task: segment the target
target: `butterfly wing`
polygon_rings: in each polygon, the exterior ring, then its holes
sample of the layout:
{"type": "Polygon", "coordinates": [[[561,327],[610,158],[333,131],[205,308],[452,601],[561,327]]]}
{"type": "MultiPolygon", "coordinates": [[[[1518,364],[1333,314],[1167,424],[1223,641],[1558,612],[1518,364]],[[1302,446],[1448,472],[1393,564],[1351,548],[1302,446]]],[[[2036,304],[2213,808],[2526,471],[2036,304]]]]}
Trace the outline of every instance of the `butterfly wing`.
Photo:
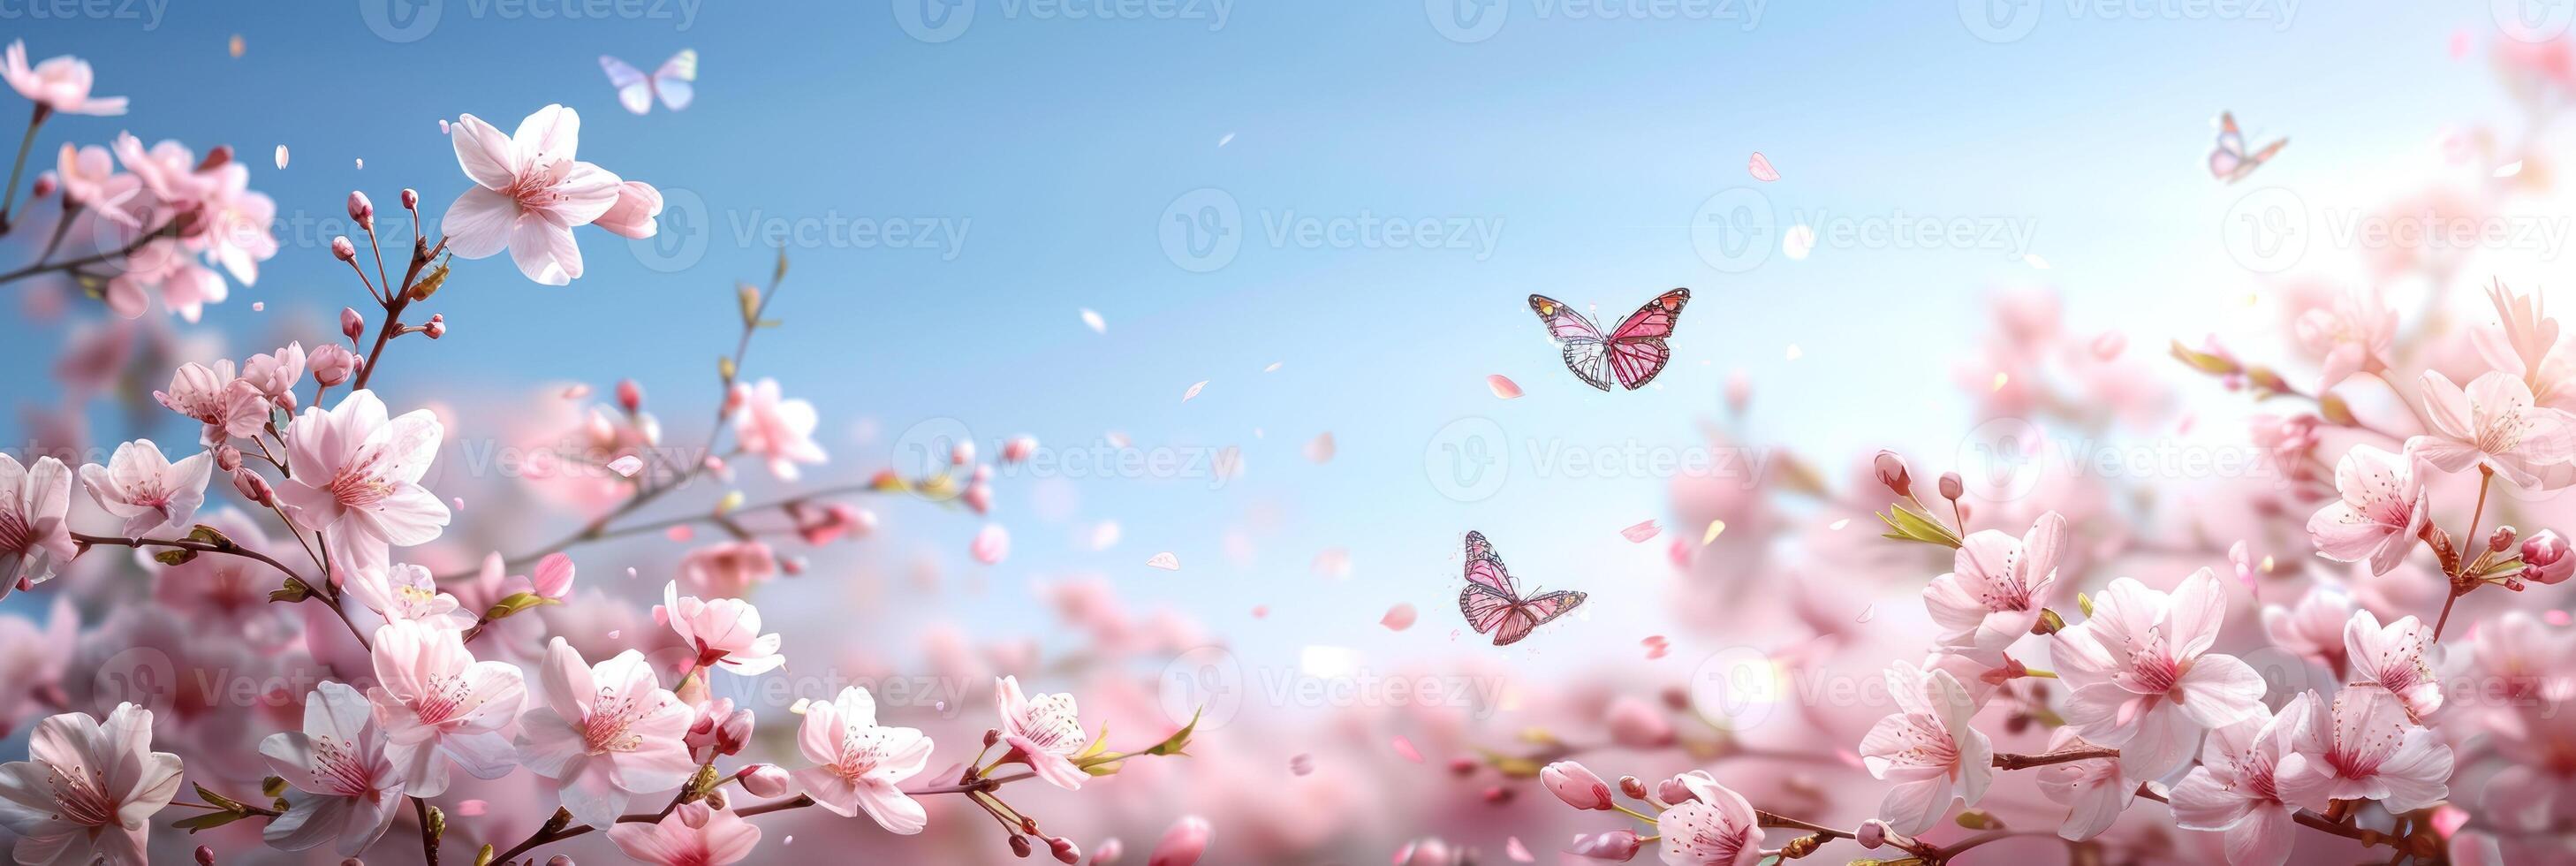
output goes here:
{"type": "Polygon", "coordinates": [[[1607,343],[1598,329],[1588,318],[1559,301],[1534,294],[1529,297],[1530,307],[1548,328],[1550,337],[1559,343],[1564,361],[1570,371],[1587,384],[1604,391],[1611,391],[1607,366],[1607,343]]]}
{"type": "Polygon", "coordinates": [[[600,62],[612,85],[617,89],[619,102],[630,112],[639,115],[644,114],[649,110],[652,93],[652,84],[641,71],[617,58],[603,55],[600,62]]]}
{"type": "Polygon", "coordinates": [[[1687,288],[1678,288],[1662,295],[1645,305],[1621,323],[1607,340],[1607,359],[1612,371],[1625,388],[1633,390],[1650,382],[1669,361],[1669,349],[1664,339],[1672,334],[1681,310],[1691,297],[1687,288]]]}
{"type": "Polygon", "coordinates": [[[667,109],[677,111],[686,108],[693,99],[693,83],[697,76],[697,56],[694,49],[682,49],[657,69],[653,77],[653,89],[667,109]]]}
{"type": "Polygon", "coordinates": [[[1489,586],[1481,584],[1471,584],[1460,591],[1459,602],[1462,614],[1474,631],[1481,634],[1492,631],[1508,616],[1521,607],[1511,597],[1489,586]]]}
{"type": "Polygon", "coordinates": [[[1513,603],[1517,603],[1518,590],[1515,582],[1487,539],[1478,532],[1470,531],[1465,539],[1465,575],[1471,586],[1481,585],[1493,589],[1513,603]]]}
{"type": "Polygon", "coordinates": [[[1506,646],[1526,638],[1535,628],[1572,610],[1583,602],[1586,597],[1583,592],[1557,591],[1543,594],[1511,607],[1503,613],[1494,634],[1493,643],[1497,646],[1506,646]]]}
{"type": "Polygon", "coordinates": [[[2250,172],[2255,161],[2249,161],[2244,150],[2241,130],[2230,112],[2222,112],[2220,119],[2220,129],[2209,158],[2209,169],[2214,177],[2231,183],[2250,172]]]}

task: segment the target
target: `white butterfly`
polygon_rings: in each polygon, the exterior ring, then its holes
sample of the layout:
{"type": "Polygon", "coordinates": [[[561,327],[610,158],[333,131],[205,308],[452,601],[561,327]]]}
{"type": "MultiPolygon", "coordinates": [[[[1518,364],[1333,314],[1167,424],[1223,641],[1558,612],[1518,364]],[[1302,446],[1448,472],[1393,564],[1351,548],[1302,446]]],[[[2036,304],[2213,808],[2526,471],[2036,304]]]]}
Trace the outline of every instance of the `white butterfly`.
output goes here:
{"type": "Polygon", "coordinates": [[[642,115],[648,112],[652,100],[657,96],[667,109],[675,111],[687,108],[693,97],[693,82],[697,75],[697,55],[693,49],[683,49],[671,57],[649,77],[634,67],[616,58],[603,55],[599,62],[618,91],[619,102],[632,113],[642,115]]]}

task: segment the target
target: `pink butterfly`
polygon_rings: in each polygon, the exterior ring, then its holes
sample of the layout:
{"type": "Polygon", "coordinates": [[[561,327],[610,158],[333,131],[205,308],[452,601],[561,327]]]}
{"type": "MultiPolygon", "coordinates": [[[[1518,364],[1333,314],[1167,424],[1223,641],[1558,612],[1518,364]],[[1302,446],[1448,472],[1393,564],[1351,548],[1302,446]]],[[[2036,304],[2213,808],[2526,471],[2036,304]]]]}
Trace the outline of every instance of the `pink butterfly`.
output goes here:
{"type": "Polygon", "coordinates": [[[1567,367],[1584,382],[1604,391],[1610,391],[1610,377],[1614,374],[1620,384],[1631,391],[1648,383],[1663,369],[1670,355],[1665,339],[1672,334],[1682,308],[1691,298],[1686,287],[1666,292],[1637,310],[1606,338],[1587,316],[1553,299],[1534,294],[1529,297],[1530,308],[1538,314],[1561,349],[1567,367]]]}
{"type": "Polygon", "coordinates": [[[1576,608],[1586,599],[1586,593],[1570,591],[1549,592],[1522,599],[1515,581],[1484,536],[1471,530],[1465,537],[1465,575],[1469,583],[1458,596],[1462,613],[1478,634],[1492,632],[1494,646],[1504,646],[1523,640],[1538,626],[1576,608]]]}
{"type": "Polygon", "coordinates": [[[2240,181],[2279,152],[2286,144],[2286,138],[2275,141],[2249,156],[2245,150],[2242,134],[2231,112],[2222,112],[2220,119],[2221,128],[2214,147],[2208,159],[2209,169],[2213,177],[2230,184],[2240,181]]]}
{"type": "Polygon", "coordinates": [[[658,97],[667,110],[677,111],[686,108],[693,99],[693,83],[697,74],[697,56],[693,49],[683,49],[671,57],[649,77],[634,67],[616,58],[602,55],[600,63],[618,93],[619,102],[630,112],[639,115],[647,113],[654,98],[658,97]]]}

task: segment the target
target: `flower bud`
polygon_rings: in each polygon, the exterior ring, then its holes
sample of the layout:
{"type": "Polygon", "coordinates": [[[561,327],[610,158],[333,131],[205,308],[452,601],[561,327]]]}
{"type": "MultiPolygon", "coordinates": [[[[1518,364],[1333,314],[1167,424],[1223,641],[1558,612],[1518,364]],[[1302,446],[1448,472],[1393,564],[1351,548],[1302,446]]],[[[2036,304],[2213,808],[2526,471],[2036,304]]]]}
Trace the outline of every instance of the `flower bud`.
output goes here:
{"type": "Polygon", "coordinates": [[[631,378],[620,380],[615,387],[616,400],[625,411],[632,413],[639,411],[643,398],[643,394],[640,384],[631,378]]]}
{"type": "Polygon", "coordinates": [[[1643,781],[1632,775],[1623,775],[1618,782],[1621,793],[1633,799],[1643,800],[1648,795],[1643,781]]]}
{"type": "Polygon", "coordinates": [[[1612,862],[1625,862],[1635,857],[1641,846],[1641,839],[1634,831],[1620,829],[1598,834],[1577,836],[1569,847],[1569,852],[1587,858],[1612,862]]]}
{"type": "Polygon", "coordinates": [[[365,321],[362,315],[352,308],[344,307],[340,314],[340,324],[341,330],[345,337],[353,341],[357,340],[364,331],[365,321]]]}
{"type": "Polygon", "coordinates": [[[442,314],[433,314],[430,319],[422,328],[422,332],[431,339],[438,339],[444,336],[447,331],[447,326],[442,314]]]}
{"type": "Polygon", "coordinates": [[[212,866],[216,862],[215,853],[210,846],[200,845],[194,851],[195,862],[203,866],[212,866]]]}
{"type": "Polygon", "coordinates": [[[1048,837],[1048,841],[1051,854],[1062,864],[1078,864],[1081,858],[1080,849],[1071,840],[1061,837],[1048,837]]]}
{"type": "Polygon", "coordinates": [[[953,446],[950,458],[953,465],[966,466],[973,462],[976,452],[975,444],[970,440],[961,440],[953,446]]]}
{"type": "Polygon", "coordinates": [[[406,210],[416,210],[419,202],[419,194],[414,188],[403,188],[400,193],[400,203],[406,210]]]}
{"type": "Polygon", "coordinates": [[[354,262],[356,254],[353,242],[347,236],[335,236],[331,242],[332,255],[345,262],[354,262]]]}
{"type": "Polygon", "coordinates": [[[1939,492],[1944,499],[1955,500],[1964,495],[1964,487],[1963,480],[1957,472],[1945,472],[1939,479],[1939,492]]]}
{"type": "Polygon", "coordinates": [[[1024,859],[1030,857],[1033,852],[1031,844],[1024,836],[1012,835],[1009,839],[1009,845],[1015,857],[1024,859]]]}
{"type": "Polygon", "coordinates": [[[1903,458],[1892,451],[1881,450],[1874,459],[1874,468],[1878,481],[1900,497],[1911,496],[1911,486],[1910,470],[1903,458]]]}
{"type": "Polygon", "coordinates": [[[1596,774],[1576,761],[1559,761],[1543,766],[1539,775],[1544,786],[1568,805],[1580,810],[1608,810],[1614,807],[1610,787],[1596,774]]]}
{"type": "Polygon", "coordinates": [[[220,168],[230,163],[232,159],[233,151],[230,145],[217,145],[209,149],[195,171],[202,172],[209,172],[220,168]]]}
{"type": "MultiPolygon", "coordinates": [[[[51,196],[59,186],[58,176],[53,172],[45,172],[38,177],[33,185],[32,194],[35,198],[46,198],[51,196]]],[[[208,856],[211,857],[211,851],[208,849],[208,856]]]]}
{"type": "Polygon", "coordinates": [[[964,503],[978,515],[990,513],[992,501],[992,490],[988,484],[976,483],[969,486],[962,496],[964,503]]]}
{"type": "Polygon", "coordinates": [[[214,450],[216,465],[227,473],[241,468],[242,463],[241,454],[237,448],[225,443],[214,450]]]}
{"type": "Polygon", "coordinates": [[[2576,557],[2570,557],[2571,546],[2568,540],[2551,529],[2543,529],[2523,541],[2521,553],[2525,568],[2522,574],[2524,580],[2545,585],[2553,585],[2566,581],[2576,569],[2576,557]]]}
{"type": "Polygon", "coordinates": [[[246,499],[263,507],[271,505],[274,500],[274,493],[268,482],[260,475],[245,467],[233,471],[232,476],[235,490],[246,499]]]}
{"type": "Polygon", "coordinates": [[[1863,823],[1858,829],[1855,835],[1857,843],[1867,849],[1875,849],[1884,846],[1890,827],[1884,820],[1872,819],[1863,823]]]}
{"type": "Polygon", "coordinates": [[[308,368],[315,381],[325,387],[335,386],[349,379],[356,372],[360,362],[354,353],[338,344],[325,344],[312,351],[308,357],[308,368]]]}
{"type": "Polygon", "coordinates": [[[772,764],[757,764],[744,770],[740,779],[744,791],[756,797],[773,798],[784,796],[789,790],[790,774],[784,769],[772,764]]]}
{"type": "Polygon", "coordinates": [[[1501,805],[1512,801],[1515,796],[1514,790],[1500,785],[1494,785],[1486,788],[1481,794],[1482,799],[1489,804],[1501,805]]]}
{"type": "Polygon", "coordinates": [[[372,231],[375,211],[371,201],[362,191],[351,191],[346,202],[348,215],[364,230],[372,231]]]}
{"type": "Polygon", "coordinates": [[[1002,451],[1003,462],[1014,463],[1026,460],[1033,454],[1038,442],[1033,436],[1022,435],[1005,441],[1002,451]]]}
{"type": "Polygon", "coordinates": [[[2511,547],[2516,539],[2516,530],[2510,525],[2499,525],[2490,536],[2488,543],[2488,548],[2491,552],[2502,553],[2511,547]]]}
{"type": "Polygon", "coordinates": [[[558,854],[551,857],[547,862],[547,866],[575,866],[574,860],[569,855],[558,854]]]}

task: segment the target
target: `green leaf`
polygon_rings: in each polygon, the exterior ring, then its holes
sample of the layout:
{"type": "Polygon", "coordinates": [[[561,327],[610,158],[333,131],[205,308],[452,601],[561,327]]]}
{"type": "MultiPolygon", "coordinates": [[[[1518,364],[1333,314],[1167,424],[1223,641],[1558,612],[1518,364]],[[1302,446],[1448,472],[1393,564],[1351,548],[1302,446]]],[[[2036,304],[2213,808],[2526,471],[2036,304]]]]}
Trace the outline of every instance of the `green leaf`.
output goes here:
{"type": "Polygon", "coordinates": [[[250,813],[238,811],[215,811],[180,820],[172,824],[175,828],[184,830],[191,834],[204,830],[218,828],[249,817],[250,813]]]}
{"type": "Polygon", "coordinates": [[[450,274],[451,255],[440,264],[417,280],[413,285],[409,293],[412,299],[416,301],[427,299],[441,287],[450,274]]]}
{"type": "Polygon", "coordinates": [[[1165,756],[1186,754],[1184,750],[1188,745],[1203,712],[1203,707],[1194,710],[1192,721],[1172,734],[1163,741],[1144,751],[1143,754],[1165,756]]]}
{"type": "Polygon", "coordinates": [[[176,566],[185,564],[192,561],[198,555],[196,550],[185,548],[167,548],[153,554],[153,560],[167,566],[176,566]]]}
{"type": "Polygon", "coordinates": [[[201,784],[195,784],[194,789],[198,797],[207,804],[219,807],[224,810],[237,812],[246,811],[240,803],[225,797],[210,790],[201,784]]]}
{"type": "Polygon", "coordinates": [[[483,615],[483,620],[487,622],[500,620],[532,608],[549,603],[548,599],[531,592],[521,591],[504,598],[490,607],[483,615]]]}
{"type": "Polygon", "coordinates": [[[289,576],[281,588],[270,593],[269,600],[274,603],[298,603],[312,596],[310,587],[298,578],[289,576]]]}

